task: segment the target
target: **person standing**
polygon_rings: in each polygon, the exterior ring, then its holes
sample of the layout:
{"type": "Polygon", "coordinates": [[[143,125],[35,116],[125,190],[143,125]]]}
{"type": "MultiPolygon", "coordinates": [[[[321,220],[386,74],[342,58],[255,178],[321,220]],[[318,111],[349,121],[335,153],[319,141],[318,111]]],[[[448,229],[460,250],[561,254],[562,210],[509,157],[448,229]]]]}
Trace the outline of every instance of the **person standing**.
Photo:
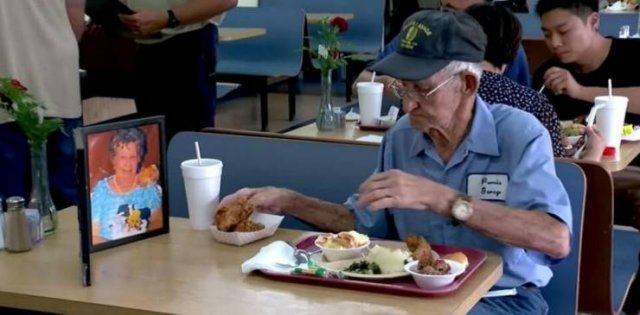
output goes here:
{"type": "Polygon", "coordinates": [[[236,6],[238,0],[129,0],[124,2],[136,13],[129,15],[119,15],[122,22],[137,36],[138,50],[135,60],[135,73],[136,78],[135,97],[138,113],[143,116],[165,115],[167,124],[167,140],[180,131],[195,130],[214,125],[216,94],[215,73],[218,33],[216,24],[222,20],[224,12],[236,6]]]}
{"type": "MultiPolygon", "coordinates": [[[[54,132],[48,140],[48,159],[51,191],[56,207],[60,209],[76,203],[78,196],[77,184],[75,174],[75,146],[72,135],[73,130],[81,125],[81,105],[79,79],[78,42],[84,28],[84,0],[22,0],[18,1],[0,1],[0,76],[18,79],[46,108],[44,115],[63,119],[63,131],[54,132]]],[[[30,190],[29,161],[30,152],[26,138],[15,122],[0,113],[0,182],[0,197],[7,197],[17,195],[26,197],[30,190]]]]}

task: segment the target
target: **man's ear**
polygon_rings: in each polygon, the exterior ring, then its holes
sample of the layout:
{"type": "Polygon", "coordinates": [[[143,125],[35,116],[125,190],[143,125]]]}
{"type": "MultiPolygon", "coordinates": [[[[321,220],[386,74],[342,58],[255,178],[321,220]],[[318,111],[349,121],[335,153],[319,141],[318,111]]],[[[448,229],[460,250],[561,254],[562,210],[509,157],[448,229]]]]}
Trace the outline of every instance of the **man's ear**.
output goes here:
{"type": "Polygon", "coordinates": [[[599,32],[600,16],[598,12],[591,12],[586,18],[586,23],[588,27],[596,32],[599,32]]]}
{"type": "Polygon", "coordinates": [[[462,92],[467,95],[474,94],[477,90],[479,86],[479,79],[472,73],[468,71],[465,71],[460,74],[462,77],[463,84],[462,88],[462,92]]]}

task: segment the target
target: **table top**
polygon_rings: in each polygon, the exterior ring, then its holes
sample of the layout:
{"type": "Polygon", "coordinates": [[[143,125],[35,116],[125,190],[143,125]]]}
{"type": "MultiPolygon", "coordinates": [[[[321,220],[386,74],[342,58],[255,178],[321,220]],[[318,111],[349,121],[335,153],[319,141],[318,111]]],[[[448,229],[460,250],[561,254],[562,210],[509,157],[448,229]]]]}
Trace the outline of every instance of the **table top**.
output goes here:
{"type": "Polygon", "coordinates": [[[86,288],[81,285],[78,232],[75,207],[59,212],[59,230],[29,252],[17,254],[0,252],[0,306],[74,314],[96,312],[115,314],[136,312],[143,313],[166,313],[201,314],[214,312],[222,314],[277,314],[284,309],[307,314],[364,313],[389,314],[412,314],[429,310],[429,314],[462,314],[467,312],[502,275],[502,259],[497,255],[489,252],[487,259],[459,290],[448,296],[433,298],[407,297],[273,281],[256,274],[244,275],[240,273],[240,264],[252,256],[262,247],[277,239],[294,240],[303,235],[302,231],[280,229],[273,237],[240,247],[217,243],[207,231],[192,231],[187,219],[171,218],[171,233],[92,254],[93,286],[86,288]]]}
{"type": "Polygon", "coordinates": [[[623,141],[621,145],[620,161],[614,162],[603,160],[601,163],[604,168],[611,172],[615,172],[620,171],[627,167],[640,153],[640,141],[635,141],[631,142],[623,141]]]}
{"type": "MultiPolygon", "coordinates": [[[[331,140],[336,140],[344,142],[351,142],[364,143],[355,139],[369,135],[374,135],[381,136],[385,133],[379,132],[367,131],[363,131],[353,122],[347,122],[346,126],[347,127],[330,131],[319,131],[314,122],[296,129],[286,132],[285,135],[297,136],[307,138],[321,138],[331,140]]],[[[640,141],[635,141],[631,142],[623,141],[621,145],[621,159],[617,162],[603,160],[601,163],[604,168],[611,172],[615,172],[620,171],[627,167],[640,153],[640,141]]],[[[378,144],[375,142],[366,142],[372,144],[378,144]]]]}
{"type": "Polygon", "coordinates": [[[363,143],[378,144],[381,142],[367,141],[361,141],[356,139],[370,135],[379,136],[383,136],[384,132],[368,131],[364,131],[359,128],[354,121],[347,121],[345,128],[340,128],[330,131],[319,131],[316,126],[315,122],[308,124],[296,129],[286,132],[285,135],[309,138],[321,138],[335,140],[339,140],[342,142],[352,142],[363,143]]]}
{"type": "Polygon", "coordinates": [[[221,27],[218,29],[219,35],[219,41],[233,41],[251,38],[266,35],[266,28],[251,28],[229,27],[221,27]]]}
{"type": "Polygon", "coordinates": [[[345,19],[346,20],[350,20],[354,18],[354,14],[352,13],[306,13],[306,18],[309,23],[315,23],[320,21],[321,19],[328,18],[330,19],[336,17],[341,17],[345,19]]]}

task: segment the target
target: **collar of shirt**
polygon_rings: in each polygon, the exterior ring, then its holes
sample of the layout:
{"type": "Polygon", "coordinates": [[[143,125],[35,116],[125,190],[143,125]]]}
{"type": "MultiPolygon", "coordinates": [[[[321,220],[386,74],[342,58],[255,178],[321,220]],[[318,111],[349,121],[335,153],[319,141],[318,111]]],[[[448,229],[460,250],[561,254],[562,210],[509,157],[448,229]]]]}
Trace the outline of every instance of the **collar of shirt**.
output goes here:
{"type": "MultiPolygon", "coordinates": [[[[475,111],[472,123],[471,130],[467,136],[458,147],[467,147],[468,150],[479,154],[494,156],[499,156],[500,154],[496,132],[496,125],[493,116],[490,111],[487,104],[478,96],[476,96],[475,107],[475,111]]],[[[432,141],[426,133],[418,132],[414,138],[410,153],[413,158],[424,152],[428,152],[433,151],[434,146],[432,141]]]]}

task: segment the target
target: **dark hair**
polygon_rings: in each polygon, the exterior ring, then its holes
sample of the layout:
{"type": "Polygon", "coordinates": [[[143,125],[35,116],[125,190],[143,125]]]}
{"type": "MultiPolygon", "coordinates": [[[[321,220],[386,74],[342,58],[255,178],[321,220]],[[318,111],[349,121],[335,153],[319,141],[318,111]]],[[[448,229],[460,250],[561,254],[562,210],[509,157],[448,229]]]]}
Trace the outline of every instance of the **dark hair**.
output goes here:
{"type": "Polygon", "coordinates": [[[594,12],[598,12],[598,0],[539,0],[536,6],[536,12],[540,17],[546,13],[556,9],[565,9],[570,11],[576,15],[583,18],[590,14],[594,12]]]}
{"type": "Polygon", "coordinates": [[[147,151],[147,138],[145,133],[138,128],[129,128],[127,129],[122,129],[118,130],[111,140],[109,146],[109,152],[112,157],[115,156],[115,152],[118,145],[124,145],[129,143],[133,143],[137,144],[137,147],[139,159],[137,166],[137,173],[141,170],[147,151]]]}
{"type": "Polygon", "coordinates": [[[520,46],[520,42],[522,37],[522,27],[516,16],[508,9],[504,7],[490,4],[477,4],[468,8],[466,12],[470,15],[482,26],[483,30],[487,37],[487,45],[484,59],[496,67],[500,67],[514,60],[520,46]]]}

